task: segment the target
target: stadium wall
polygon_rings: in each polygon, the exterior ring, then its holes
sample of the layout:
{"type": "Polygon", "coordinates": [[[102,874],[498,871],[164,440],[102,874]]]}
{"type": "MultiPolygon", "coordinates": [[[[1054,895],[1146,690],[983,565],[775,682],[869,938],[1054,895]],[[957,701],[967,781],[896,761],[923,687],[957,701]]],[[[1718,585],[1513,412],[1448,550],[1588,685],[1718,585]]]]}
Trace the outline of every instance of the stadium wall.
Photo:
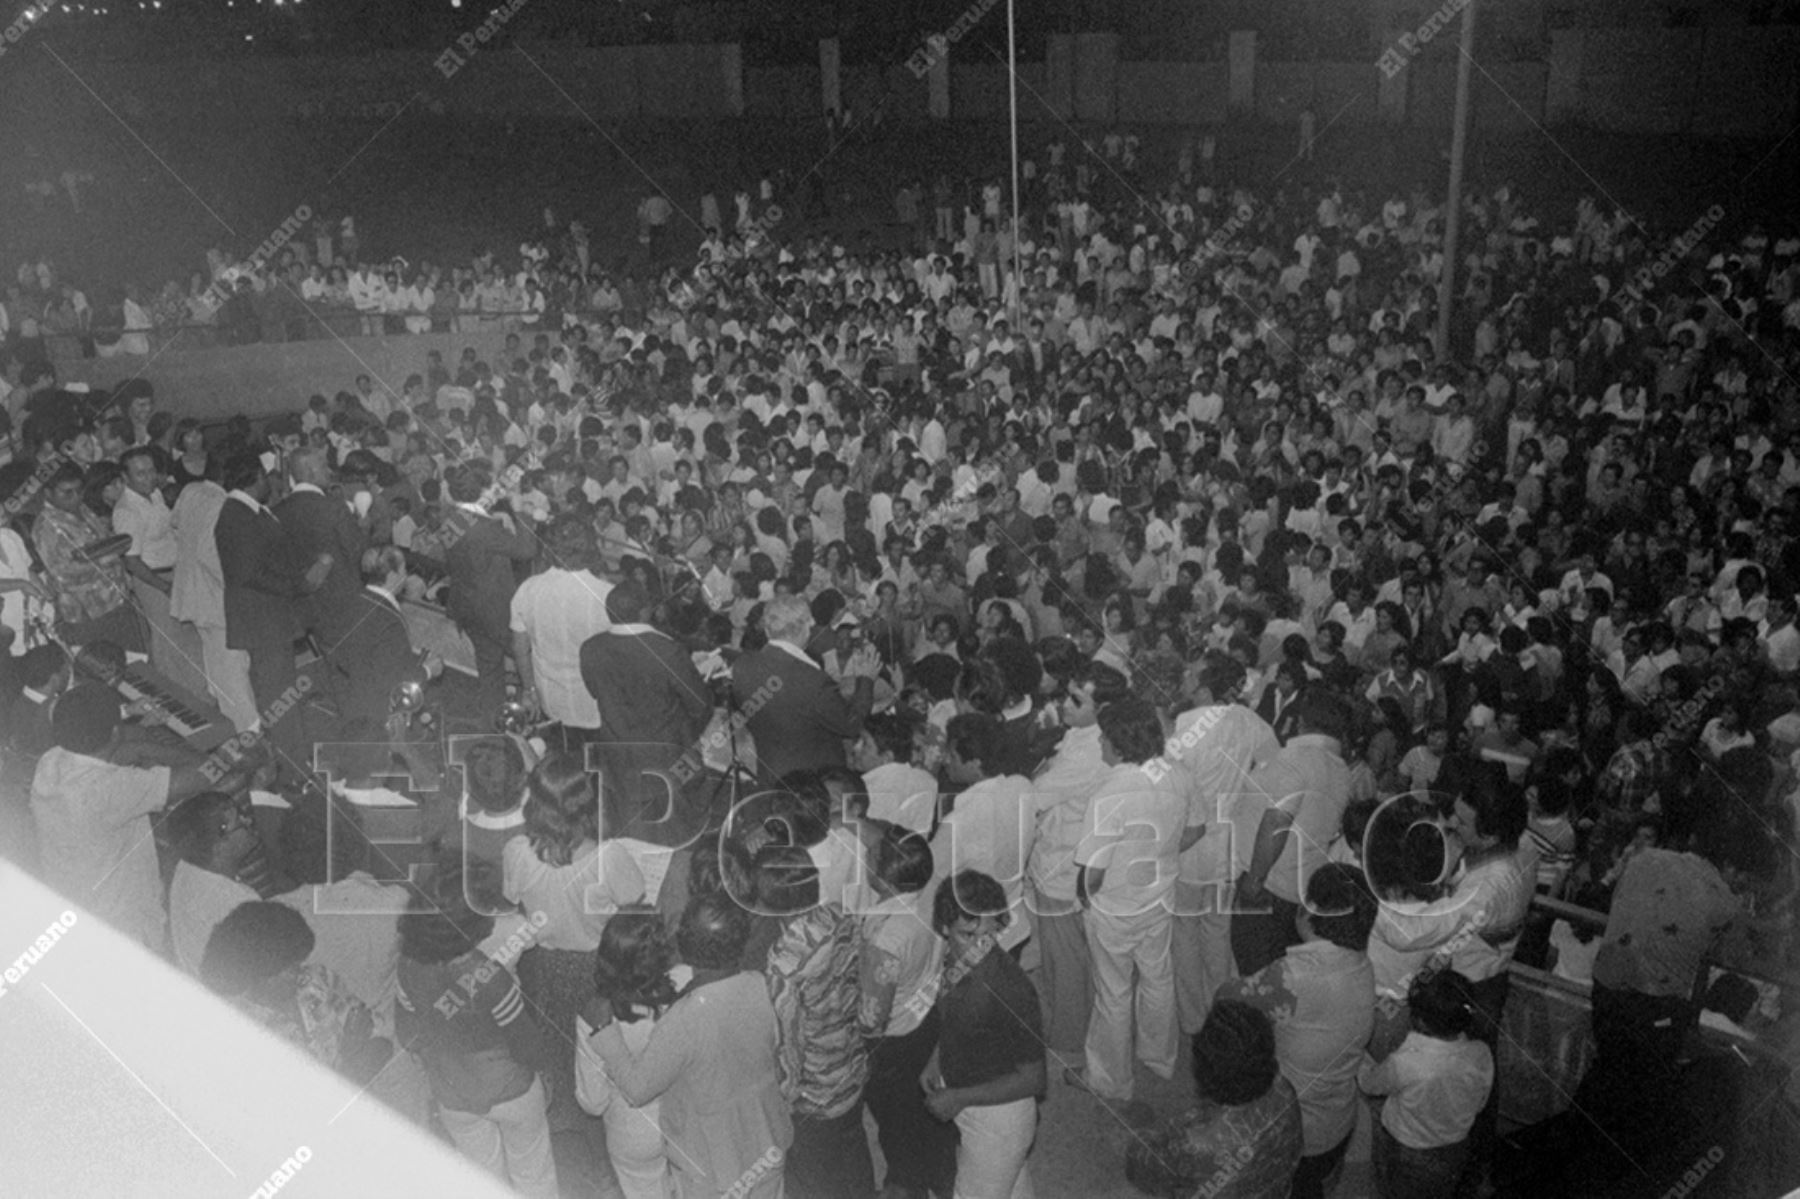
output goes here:
{"type": "MultiPolygon", "coordinates": [[[[102,59],[82,64],[83,80],[124,118],[385,119],[410,111],[475,117],[622,120],[808,119],[823,111],[820,65],[749,65],[737,44],[664,44],[585,48],[524,41],[510,46],[502,36],[472,49],[221,61],[200,72],[167,62],[102,59]]],[[[1792,126],[1800,109],[1800,27],[1705,26],[1677,29],[1635,27],[1554,30],[1546,60],[1483,57],[1475,72],[1477,122],[1496,131],[1572,124],[1621,133],[1761,137],[1792,126]]],[[[1235,81],[1259,120],[1289,124],[1309,105],[1324,126],[1400,122],[1419,127],[1447,126],[1453,105],[1456,39],[1446,32],[1387,62],[1391,77],[1374,61],[1295,61],[1276,58],[1255,37],[1240,38],[1250,57],[1191,61],[1125,58],[1116,32],[1051,36],[1044,61],[1020,62],[1020,105],[1024,119],[1157,124],[1224,121],[1235,81]]],[[[900,62],[842,64],[842,96],[854,111],[884,105],[891,121],[929,120],[928,84],[900,62]]],[[[951,119],[993,120],[1007,112],[1006,66],[959,44],[951,48],[951,119]]],[[[0,93],[59,81],[60,70],[48,56],[21,56],[0,81],[0,93]]]]}
{"type": "MultiPolygon", "coordinates": [[[[142,374],[179,410],[204,421],[219,421],[241,413],[254,419],[304,408],[313,393],[331,396],[341,390],[352,390],[356,375],[367,374],[399,393],[408,375],[425,373],[428,351],[438,350],[447,364],[456,364],[464,347],[474,346],[482,359],[491,363],[504,347],[504,332],[478,332],[343,338],[188,349],[176,342],[157,355],[86,359],[57,355],[58,379],[108,389],[142,374]]],[[[521,332],[521,339],[529,346],[532,334],[521,332]]],[[[60,339],[51,343],[53,348],[68,345],[60,339]]]]}

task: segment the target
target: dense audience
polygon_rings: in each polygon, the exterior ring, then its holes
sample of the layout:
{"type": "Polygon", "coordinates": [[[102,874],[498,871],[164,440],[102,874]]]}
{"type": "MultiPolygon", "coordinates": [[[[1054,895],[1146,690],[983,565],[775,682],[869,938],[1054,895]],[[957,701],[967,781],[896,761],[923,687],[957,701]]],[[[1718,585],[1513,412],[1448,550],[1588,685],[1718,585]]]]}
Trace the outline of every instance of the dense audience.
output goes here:
{"type": "Polygon", "coordinates": [[[1586,202],[1565,222],[1505,186],[1468,197],[1453,354],[1433,352],[1444,211],[1428,192],[1376,195],[1332,178],[1266,189],[1220,178],[1193,145],[1152,182],[1122,136],[1093,147],[1033,152],[1017,229],[999,183],[944,178],[896,196],[897,249],[784,236],[771,187],[705,200],[698,266],[661,262],[669,212],[643,210],[651,273],[595,269],[579,224],[461,268],[387,272],[357,245],[305,239],[124,309],[122,340],[203,317],[234,342],[302,336],[346,307],[358,332],[491,332],[501,350],[428,357],[397,391],[368,377],[271,418],[199,425],[141,380],[108,394],[58,386],[43,337],[74,299],[46,267],[9,290],[0,569],[7,830],[48,880],[321,1061],[438,1128],[472,1161],[535,1196],[567,1193],[585,1152],[636,1196],[1028,1197],[1041,1101],[1129,1107],[1144,1074],[1172,1080],[1189,1037],[1199,1105],[1132,1138],[1126,1174],[1152,1195],[1323,1196],[1369,1103],[1380,1195],[1478,1194],[1498,1176],[1506,1012],[1517,962],[1590,994],[1595,1052],[1580,1106],[1614,1145],[1641,1146],[1673,1117],[1704,990],[1728,1009],[1708,1021],[1792,1055],[1784,1014],[1741,1002],[1745,981],[1791,970],[1800,790],[1800,240],[1746,227],[1671,261],[1636,222],[1586,202]],[[471,730],[450,809],[422,816],[435,864],[414,884],[355,837],[325,838],[313,744],[356,741],[379,752],[354,785],[430,754],[419,695],[471,730]],[[117,682],[152,647],[154,607],[197,632],[212,701],[251,751],[206,759],[117,682]],[[314,891],[385,888],[405,914],[342,931],[314,891]],[[423,644],[421,612],[448,623],[458,644],[423,644]]]}

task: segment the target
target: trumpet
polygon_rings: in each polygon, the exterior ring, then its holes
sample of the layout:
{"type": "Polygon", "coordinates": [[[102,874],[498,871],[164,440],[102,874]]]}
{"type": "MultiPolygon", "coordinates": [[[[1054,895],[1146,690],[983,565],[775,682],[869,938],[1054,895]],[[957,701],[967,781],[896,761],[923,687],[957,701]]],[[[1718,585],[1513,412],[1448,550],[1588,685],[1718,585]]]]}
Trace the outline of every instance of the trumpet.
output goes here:
{"type": "Polygon", "coordinates": [[[510,735],[523,736],[529,733],[537,723],[530,708],[525,704],[515,701],[507,701],[501,708],[496,718],[495,727],[497,732],[510,735]]]}
{"type": "Polygon", "coordinates": [[[402,714],[410,716],[424,706],[424,688],[418,681],[408,680],[397,685],[390,698],[390,713],[398,715],[402,714]]]}

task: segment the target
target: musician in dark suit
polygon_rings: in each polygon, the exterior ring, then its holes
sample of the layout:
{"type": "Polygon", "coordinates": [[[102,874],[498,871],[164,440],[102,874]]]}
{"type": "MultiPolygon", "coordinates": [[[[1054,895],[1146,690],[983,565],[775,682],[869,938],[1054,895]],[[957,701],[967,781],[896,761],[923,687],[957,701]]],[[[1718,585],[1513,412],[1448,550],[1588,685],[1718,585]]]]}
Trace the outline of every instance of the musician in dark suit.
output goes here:
{"type": "Polygon", "coordinates": [[[524,517],[509,514],[493,515],[478,503],[489,481],[486,471],[464,465],[449,472],[445,483],[454,508],[445,521],[449,540],[445,558],[449,579],[446,609],[458,627],[472,640],[476,659],[478,707],[484,719],[499,712],[505,700],[504,658],[510,643],[510,604],[519,581],[514,564],[534,560],[538,543],[524,517]]]}
{"type": "Polygon", "coordinates": [[[302,609],[303,621],[319,640],[320,649],[329,657],[337,643],[348,634],[356,617],[362,613],[363,577],[360,570],[367,539],[347,504],[331,495],[332,479],[326,453],[322,448],[308,447],[295,451],[287,460],[292,485],[288,495],[273,507],[276,515],[303,558],[310,561],[329,553],[333,564],[320,588],[307,597],[302,609]]]}
{"type": "Polygon", "coordinates": [[[408,628],[395,596],[408,575],[403,552],[392,547],[369,547],[359,558],[364,585],[346,607],[347,624],[344,634],[326,651],[344,729],[381,727],[390,713],[390,700],[401,683],[411,681],[421,683],[440,674],[443,662],[435,655],[416,650],[410,645],[408,628]]]}
{"type": "Polygon", "coordinates": [[[295,703],[296,667],[294,641],[302,632],[301,606],[304,598],[320,587],[334,563],[328,552],[308,562],[267,504],[272,483],[260,457],[253,451],[243,451],[225,463],[223,481],[229,492],[213,532],[223,579],[227,647],[248,653],[250,680],[259,713],[269,713],[280,698],[286,715],[263,726],[264,736],[275,749],[284,771],[306,771],[309,743],[304,725],[306,705],[295,703]]]}
{"type": "Polygon", "coordinates": [[[760,776],[772,783],[793,771],[846,766],[846,739],[858,737],[873,702],[873,681],[880,668],[880,656],[871,644],[859,647],[844,665],[843,675],[854,680],[854,696],[846,700],[837,682],[803,651],[812,633],[813,617],[806,600],[795,596],[781,596],[770,602],[763,618],[769,641],[764,648],[739,658],[732,671],[735,702],[755,741],[760,776]]]}
{"type": "Polygon", "coordinates": [[[600,712],[600,727],[593,739],[602,773],[602,836],[609,838],[622,836],[666,846],[684,845],[706,824],[704,788],[696,785],[704,735],[715,704],[686,647],[647,622],[652,600],[642,584],[627,578],[612,589],[605,600],[610,628],[587,639],[580,649],[580,673],[600,712]]]}

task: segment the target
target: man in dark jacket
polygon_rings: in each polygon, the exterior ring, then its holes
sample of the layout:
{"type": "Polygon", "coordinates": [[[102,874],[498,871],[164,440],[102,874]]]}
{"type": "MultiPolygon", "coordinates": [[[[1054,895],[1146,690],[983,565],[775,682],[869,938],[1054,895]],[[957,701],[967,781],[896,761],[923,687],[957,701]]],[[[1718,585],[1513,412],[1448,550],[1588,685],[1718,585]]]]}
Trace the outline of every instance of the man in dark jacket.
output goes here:
{"type": "Polygon", "coordinates": [[[580,651],[581,676],[599,709],[601,725],[595,738],[602,775],[602,836],[624,836],[670,847],[683,845],[705,825],[703,788],[691,785],[699,773],[700,741],[713,712],[714,703],[686,648],[646,622],[651,600],[641,584],[627,579],[613,588],[605,600],[611,627],[587,639],[580,651]]]}
{"type": "Polygon", "coordinates": [[[325,450],[307,446],[288,456],[288,468],[292,483],[289,494],[273,507],[276,515],[304,561],[329,554],[333,563],[320,588],[307,597],[300,610],[303,623],[318,639],[320,650],[329,657],[349,633],[362,608],[359,598],[363,590],[360,569],[366,538],[347,504],[329,494],[332,482],[325,450]]]}
{"type": "Polygon", "coordinates": [[[534,559],[538,545],[525,518],[508,515],[491,515],[478,504],[487,481],[486,473],[467,466],[450,471],[446,481],[453,508],[446,521],[452,537],[445,556],[449,578],[448,613],[473,644],[476,659],[478,711],[483,722],[498,714],[505,700],[504,658],[510,641],[510,603],[519,581],[513,564],[534,559]]]}
{"type": "Polygon", "coordinates": [[[846,766],[846,739],[859,736],[873,701],[873,682],[881,663],[875,647],[865,644],[852,654],[844,668],[845,676],[854,680],[854,696],[846,701],[838,683],[803,651],[812,631],[813,617],[805,599],[786,595],[770,602],[763,621],[770,641],[763,649],[741,657],[733,667],[735,701],[756,746],[760,775],[771,783],[794,771],[846,766]]]}
{"type": "Polygon", "coordinates": [[[345,739],[360,739],[381,728],[389,714],[392,697],[401,682],[424,682],[441,671],[441,659],[415,650],[410,643],[410,632],[394,595],[407,575],[403,552],[393,547],[366,550],[361,562],[364,585],[345,607],[349,618],[344,635],[330,646],[327,657],[336,680],[338,703],[345,739]]]}
{"type": "Polygon", "coordinates": [[[335,563],[329,551],[307,560],[269,507],[270,479],[260,456],[248,450],[226,462],[222,479],[229,493],[217,520],[214,535],[223,581],[227,647],[248,653],[250,680],[259,713],[269,713],[284,695],[283,716],[262,728],[285,771],[305,771],[309,743],[304,726],[305,705],[296,703],[293,691],[297,677],[294,642],[302,630],[301,601],[320,587],[335,563]]]}

